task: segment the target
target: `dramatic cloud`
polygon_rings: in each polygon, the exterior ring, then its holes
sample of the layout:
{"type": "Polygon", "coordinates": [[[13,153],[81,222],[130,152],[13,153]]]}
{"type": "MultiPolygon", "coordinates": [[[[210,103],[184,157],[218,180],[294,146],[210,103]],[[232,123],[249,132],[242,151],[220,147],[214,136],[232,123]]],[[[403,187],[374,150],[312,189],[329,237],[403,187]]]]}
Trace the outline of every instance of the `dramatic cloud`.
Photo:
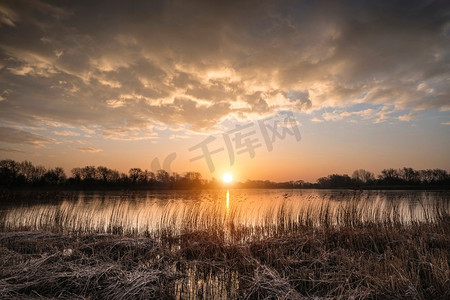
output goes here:
{"type": "Polygon", "coordinates": [[[0,142],[6,143],[17,144],[25,144],[30,145],[36,147],[43,147],[47,143],[51,142],[52,140],[40,135],[25,131],[12,128],[4,127],[0,127],[0,142]]]}
{"type": "Polygon", "coordinates": [[[14,27],[15,27],[15,23],[17,22],[17,15],[11,10],[9,8],[2,5],[0,5],[0,24],[9,26],[14,27]]]}
{"type": "Polygon", "coordinates": [[[103,149],[99,149],[88,147],[78,147],[77,149],[83,152],[95,153],[103,151],[103,149]]]}
{"type": "MultiPolygon", "coordinates": [[[[392,111],[399,110],[450,109],[449,88],[450,37],[449,6],[446,1],[376,1],[370,2],[348,1],[135,1],[131,3],[123,1],[90,2],[80,1],[4,1],[0,6],[0,117],[4,125],[13,124],[35,126],[44,119],[50,122],[62,123],[112,139],[131,140],[152,138],[154,126],[168,125],[173,128],[184,126],[194,131],[211,131],[219,123],[228,118],[252,119],[268,115],[282,109],[310,112],[329,106],[333,112],[322,115],[324,120],[337,120],[353,117],[381,122],[388,116],[382,111],[370,110],[351,112],[342,109],[358,103],[370,103],[374,105],[389,105],[392,111]]],[[[38,137],[25,134],[20,141],[31,143],[38,137]]],[[[76,135],[58,129],[54,134],[63,136],[76,135]]],[[[411,120],[412,113],[397,118],[404,121],[411,120]]],[[[4,137],[2,132],[2,140],[15,141],[11,135],[4,137]]]]}
{"type": "Polygon", "coordinates": [[[79,136],[81,135],[77,132],[69,131],[54,131],[52,132],[56,135],[63,136],[79,136]]]}

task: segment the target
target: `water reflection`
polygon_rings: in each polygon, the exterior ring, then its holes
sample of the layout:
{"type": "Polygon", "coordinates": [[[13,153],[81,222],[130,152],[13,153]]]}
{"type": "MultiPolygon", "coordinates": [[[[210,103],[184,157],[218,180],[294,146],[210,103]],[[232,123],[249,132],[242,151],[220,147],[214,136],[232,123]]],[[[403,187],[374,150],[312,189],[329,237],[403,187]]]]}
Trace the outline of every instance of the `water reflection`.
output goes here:
{"type": "Polygon", "coordinates": [[[226,190],[226,201],[224,206],[224,191],[207,190],[205,191],[141,192],[79,192],[76,199],[68,198],[58,203],[33,204],[32,198],[27,205],[9,207],[1,216],[0,223],[5,230],[47,230],[69,232],[104,232],[122,234],[143,234],[169,232],[174,234],[198,230],[229,230],[229,228],[252,228],[251,232],[264,235],[292,228],[297,224],[320,225],[356,224],[360,222],[384,222],[389,221],[406,223],[414,221],[428,221],[434,218],[437,207],[443,207],[448,213],[450,206],[450,192],[402,191],[356,191],[334,190],[226,190]]]}
{"type": "Polygon", "coordinates": [[[228,220],[230,212],[230,201],[229,190],[227,190],[226,195],[226,214],[227,220],[228,220]]]}

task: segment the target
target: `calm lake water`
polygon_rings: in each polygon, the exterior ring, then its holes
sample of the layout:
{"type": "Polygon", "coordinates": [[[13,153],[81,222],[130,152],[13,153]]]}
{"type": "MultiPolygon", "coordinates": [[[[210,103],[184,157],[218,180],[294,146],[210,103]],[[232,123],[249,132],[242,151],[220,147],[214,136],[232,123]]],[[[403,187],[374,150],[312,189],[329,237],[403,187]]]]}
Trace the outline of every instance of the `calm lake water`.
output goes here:
{"type": "Polygon", "coordinates": [[[127,234],[161,233],[169,231],[174,233],[230,227],[237,228],[269,228],[272,232],[277,230],[280,226],[284,228],[297,224],[316,225],[324,225],[357,224],[357,222],[394,222],[409,223],[413,221],[431,221],[436,218],[438,211],[450,212],[450,191],[383,191],[323,190],[269,190],[263,189],[245,190],[231,189],[225,190],[182,191],[142,191],[76,192],[63,194],[62,199],[55,201],[35,197],[31,194],[19,204],[9,204],[2,208],[0,223],[4,230],[53,230],[65,232],[97,232],[127,234]]]}

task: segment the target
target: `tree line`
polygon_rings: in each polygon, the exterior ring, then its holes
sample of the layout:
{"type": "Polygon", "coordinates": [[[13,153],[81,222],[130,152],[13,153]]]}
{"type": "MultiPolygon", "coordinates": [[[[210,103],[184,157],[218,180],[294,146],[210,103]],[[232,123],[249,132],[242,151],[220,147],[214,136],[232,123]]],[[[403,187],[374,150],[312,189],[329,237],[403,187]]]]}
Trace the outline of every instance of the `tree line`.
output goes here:
{"type": "Polygon", "coordinates": [[[326,177],[322,177],[317,180],[316,187],[323,187],[335,188],[344,187],[366,188],[375,187],[396,187],[400,188],[411,187],[450,187],[450,175],[446,170],[436,169],[416,170],[412,168],[405,167],[398,169],[390,168],[382,170],[380,174],[376,176],[371,172],[363,169],[355,170],[350,178],[350,176],[346,174],[342,175],[337,174],[333,174],[326,177]]]}
{"type": "Polygon", "coordinates": [[[102,166],[89,166],[73,168],[68,178],[63,168],[58,167],[54,168],[46,168],[42,166],[35,166],[29,161],[18,162],[9,159],[0,161],[0,185],[10,187],[47,187],[54,186],[80,188],[98,187],[113,188],[177,188],[206,187],[214,181],[205,181],[199,172],[187,172],[182,175],[175,173],[170,174],[164,170],[159,170],[156,172],[152,172],[138,168],[131,168],[127,174],[119,171],[102,166]]]}
{"type": "MultiPolygon", "coordinates": [[[[169,173],[163,169],[153,172],[132,167],[127,174],[119,171],[102,166],[87,166],[80,168],[72,168],[69,178],[62,167],[46,168],[42,166],[34,166],[30,161],[17,162],[10,159],[0,160],[0,187],[37,187],[88,188],[109,188],[173,189],[208,188],[218,188],[223,187],[222,183],[215,179],[207,180],[203,178],[199,172],[187,172],[183,174],[169,173]]],[[[282,182],[274,182],[266,180],[248,180],[244,182],[233,183],[233,187],[240,188],[427,188],[431,187],[450,188],[450,175],[446,170],[438,169],[416,170],[407,167],[399,169],[391,168],[382,170],[376,177],[374,173],[363,169],[355,170],[351,176],[344,174],[333,174],[320,178],[314,183],[305,182],[301,180],[282,182]]]]}

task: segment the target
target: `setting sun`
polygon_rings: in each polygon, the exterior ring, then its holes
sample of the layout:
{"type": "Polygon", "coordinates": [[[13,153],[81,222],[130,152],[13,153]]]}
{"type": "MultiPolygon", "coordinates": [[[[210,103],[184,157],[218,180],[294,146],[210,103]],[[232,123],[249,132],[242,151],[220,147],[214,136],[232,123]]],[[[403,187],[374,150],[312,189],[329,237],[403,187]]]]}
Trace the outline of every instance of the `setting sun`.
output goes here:
{"type": "Polygon", "coordinates": [[[233,178],[231,174],[229,173],[225,173],[223,176],[223,182],[226,183],[231,183],[233,180],[233,178]]]}
{"type": "Polygon", "coordinates": [[[405,1],[305,0],[273,1],[248,0],[234,1],[133,0],[132,6],[123,0],[96,1],[0,0],[0,299],[56,298],[75,294],[83,299],[126,298],[229,299],[248,298],[407,299],[450,299],[450,4],[450,0],[405,1]]]}

